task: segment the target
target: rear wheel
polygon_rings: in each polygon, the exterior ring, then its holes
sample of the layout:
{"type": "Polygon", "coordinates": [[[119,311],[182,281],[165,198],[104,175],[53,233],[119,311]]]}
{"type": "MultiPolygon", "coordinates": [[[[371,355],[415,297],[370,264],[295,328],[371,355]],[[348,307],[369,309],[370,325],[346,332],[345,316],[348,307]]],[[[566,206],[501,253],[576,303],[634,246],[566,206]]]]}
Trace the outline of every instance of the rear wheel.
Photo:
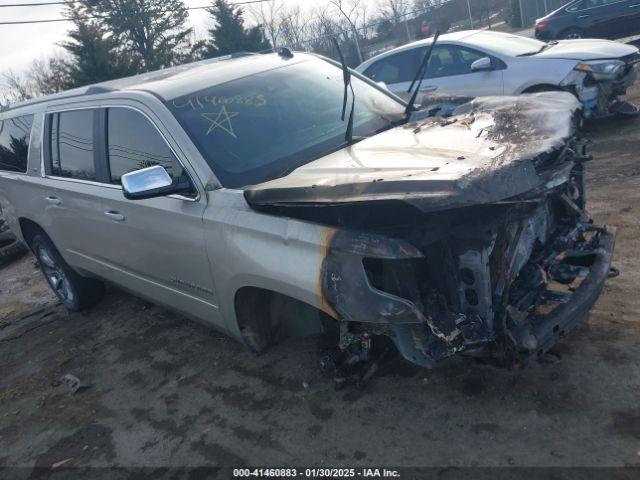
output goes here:
{"type": "Polygon", "coordinates": [[[581,30],[576,28],[566,30],[562,35],[562,38],[565,39],[569,40],[576,39],[580,39],[584,38],[584,34],[581,30]]]}
{"type": "Polygon", "coordinates": [[[97,280],[81,276],[67,264],[49,238],[43,234],[38,234],[33,238],[32,247],[45,278],[56,295],[69,311],[78,311],[84,309],[100,301],[104,293],[104,284],[97,280]]]}

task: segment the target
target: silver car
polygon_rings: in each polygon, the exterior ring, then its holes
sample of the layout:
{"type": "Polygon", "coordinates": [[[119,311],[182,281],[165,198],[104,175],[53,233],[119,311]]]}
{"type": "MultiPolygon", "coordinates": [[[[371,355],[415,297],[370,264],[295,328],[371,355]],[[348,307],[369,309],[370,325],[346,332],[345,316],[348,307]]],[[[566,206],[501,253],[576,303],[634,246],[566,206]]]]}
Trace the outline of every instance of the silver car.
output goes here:
{"type": "Polygon", "coordinates": [[[339,64],[307,53],[284,53],[212,60],[92,86],[21,104],[0,113],[0,206],[13,231],[32,249],[51,288],[71,311],[86,308],[101,299],[105,281],[221,330],[260,353],[284,337],[323,333],[327,346],[322,363],[343,380],[360,364],[366,373],[381,354],[394,346],[408,361],[430,368],[439,360],[458,353],[526,363],[540,356],[582,319],[595,302],[609,273],[615,230],[593,224],[584,207],[584,143],[578,136],[580,104],[568,93],[482,99],[457,105],[446,118],[415,110],[365,77],[353,73],[350,85],[339,64]],[[345,116],[345,91],[354,105],[353,116],[345,116]]]}
{"type": "MultiPolygon", "coordinates": [[[[640,60],[638,48],[613,41],[592,39],[544,42],[511,34],[487,31],[461,31],[440,36],[432,54],[422,86],[423,92],[438,96],[457,95],[473,97],[492,95],[510,95],[546,91],[569,91],[578,97],[583,106],[585,117],[604,117],[619,111],[627,112],[629,106],[618,100],[636,80],[636,66],[640,60]]],[[[411,43],[376,56],[359,65],[356,70],[377,82],[383,83],[394,93],[405,96],[428,47],[433,42],[432,38],[411,43]]]]}

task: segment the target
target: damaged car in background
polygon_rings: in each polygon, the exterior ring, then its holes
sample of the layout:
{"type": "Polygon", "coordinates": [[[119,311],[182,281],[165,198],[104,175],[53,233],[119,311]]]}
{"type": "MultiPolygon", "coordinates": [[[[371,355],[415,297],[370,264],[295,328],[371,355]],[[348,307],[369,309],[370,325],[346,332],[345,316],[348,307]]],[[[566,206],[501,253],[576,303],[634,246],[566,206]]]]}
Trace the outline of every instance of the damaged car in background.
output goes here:
{"type": "MultiPolygon", "coordinates": [[[[581,102],[585,118],[602,118],[617,114],[635,115],[639,112],[635,106],[620,99],[635,82],[637,75],[636,68],[640,58],[638,47],[607,40],[590,39],[541,41],[506,33],[486,31],[462,31],[442,35],[434,49],[429,67],[426,71],[422,90],[427,95],[447,96],[455,95],[468,97],[514,95],[547,91],[567,91],[575,95],[581,102]]],[[[425,39],[402,46],[369,59],[357,67],[357,71],[372,79],[385,85],[396,94],[404,95],[426,50],[434,39],[425,39]]]]}
{"type": "Polygon", "coordinates": [[[428,368],[455,354],[521,365],[537,359],[586,317],[610,274],[615,228],[594,224],[585,208],[585,142],[580,137],[581,105],[570,93],[545,93],[516,97],[487,97],[419,110],[342,65],[317,56],[283,50],[277,53],[210,60],[89,87],[18,105],[0,114],[6,128],[13,122],[29,153],[19,170],[0,172],[0,201],[11,229],[33,250],[52,289],[69,309],[78,310],[99,301],[105,280],[227,333],[260,353],[287,336],[323,334],[322,364],[339,383],[369,378],[383,359],[397,350],[407,361],[428,368]]]}

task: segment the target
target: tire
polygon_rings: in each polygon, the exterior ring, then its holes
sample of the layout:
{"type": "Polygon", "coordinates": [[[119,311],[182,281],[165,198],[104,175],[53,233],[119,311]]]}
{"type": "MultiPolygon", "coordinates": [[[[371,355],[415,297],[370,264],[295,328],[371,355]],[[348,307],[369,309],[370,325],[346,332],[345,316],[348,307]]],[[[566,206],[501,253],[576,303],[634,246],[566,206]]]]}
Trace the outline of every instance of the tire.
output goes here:
{"type": "Polygon", "coordinates": [[[85,309],[99,302],[104,294],[104,284],[97,280],[81,276],[66,263],[50,239],[44,234],[38,234],[34,237],[31,245],[41,270],[50,287],[67,309],[74,312],[85,309]]]}
{"type": "Polygon", "coordinates": [[[0,234],[0,267],[3,267],[7,265],[11,262],[24,255],[28,250],[22,243],[18,241],[14,235],[9,233],[0,234]]]}
{"type": "Polygon", "coordinates": [[[582,39],[584,38],[584,34],[580,29],[574,28],[572,28],[565,31],[561,34],[561,38],[567,40],[578,39],[582,39]]]}

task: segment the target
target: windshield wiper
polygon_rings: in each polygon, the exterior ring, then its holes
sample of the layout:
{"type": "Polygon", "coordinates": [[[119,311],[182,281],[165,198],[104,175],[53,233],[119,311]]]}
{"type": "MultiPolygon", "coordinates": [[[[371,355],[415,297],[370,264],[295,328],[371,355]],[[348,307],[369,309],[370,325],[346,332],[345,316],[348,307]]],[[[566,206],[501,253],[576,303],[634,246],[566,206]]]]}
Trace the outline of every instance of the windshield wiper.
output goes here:
{"type": "Polygon", "coordinates": [[[421,86],[427,67],[435,45],[440,35],[439,29],[435,34],[433,41],[426,53],[416,74],[412,82],[407,91],[409,94],[417,80],[418,83],[409,101],[405,110],[405,117],[408,117],[415,109],[414,104],[421,86]]]}
{"type": "Polygon", "coordinates": [[[345,136],[345,140],[349,145],[353,139],[353,127],[355,103],[355,95],[351,79],[351,74],[336,38],[332,38],[338,52],[342,67],[343,75],[344,88],[343,105],[341,119],[343,122],[345,119],[346,109],[348,97],[348,91],[350,87],[352,97],[352,103],[345,136]]]}
{"type": "Polygon", "coordinates": [[[518,55],[519,57],[528,56],[533,56],[538,54],[549,48],[558,44],[558,40],[554,40],[547,43],[546,43],[539,49],[537,51],[529,52],[518,55]]]}

